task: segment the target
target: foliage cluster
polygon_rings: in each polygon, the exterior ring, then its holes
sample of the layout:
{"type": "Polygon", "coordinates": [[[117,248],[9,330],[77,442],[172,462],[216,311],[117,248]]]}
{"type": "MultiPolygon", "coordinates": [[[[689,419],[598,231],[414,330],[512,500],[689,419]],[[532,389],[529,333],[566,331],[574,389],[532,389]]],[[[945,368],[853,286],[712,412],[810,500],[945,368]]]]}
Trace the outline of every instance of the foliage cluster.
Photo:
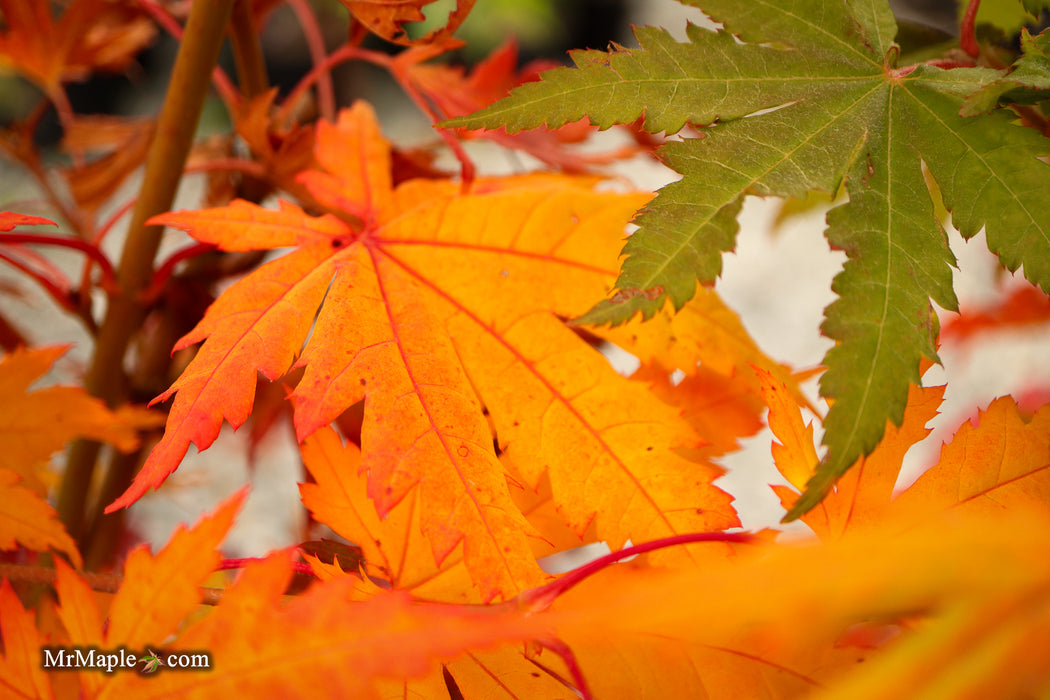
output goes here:
{"type": "Polygon", "coordinates": [[[349,19],[346,43],[327,51],[307,0],[287,0],[310,40],[315,67],[284,97],[269,87],[258,37],[277,0],[214,0],[180,8],[152,0],[71,0],[58,15],[47,0],[1,0],[0,61],[39,89],[41,108],[0,132],[0,147],[38,181],[47,203],[0,212],[0,254],[93,334],[93,354],[82,385],[30,389],[67,349],[41,346],[0,315],[0,425],[5,447],[0,459],[0,695],[13,698],[215,696],[495,698],[644,697],[1044,697],[1049,691],[1050,410],[1036,391],[1020,402],[1005,396],[960,428],[920,480],[895,493],[904,453],[925,438],[945,388],[919,385],[940,341],[1050,318],[1050,209],[1046,205],[1048,36],[1022,30],[1018,55],[990,39],[999,17],[971,1],[950,46],[904,47],[888,4],[877,1],[695,2],[723,28],[689,27],[685,43],[656,28],[637,29],[639,48],[573,52],[574,68],[519,67],[511,45],[466,71],[436,60],[461,46],[453,34],[476,2],[460,0],[426,33],[408,31],[429,0],[340,0],[349,19]],[[734,241],[745,195],[801,198],[816,190],[839,198],[828,214],[827,240],[847,254],[822,331],[835,341],[820,381],[827,412],[804,399],[798,373],[764,354],[712,286],[734,241]],[[283,420],[293,426],[308,477],[299,490],[313,530],[332,532],[254,561],[223,559],[220,548],[247,495],[243,489],[155,553],[127,545],[121,513],[178,468],[191,445],[207,450],[225,422],[237,429],[251,419],[256,437],[283,420]],[[95,73],[127,70],[159,31],[181,39],[164,106],[151,120],[75,114],[65,85],[95,73]],[[770,455],[789,485],[774,487],[788,518],[802,518],[816,539],[786,544],[774,532],[742,533],[718,461],[766,424],[776,437],[770,455]],[[942,334],[931,303],[955,310],[945,211],[966,238],[982,230],[1004,267],[1032,281],[993,310],[959,316],[942,334]],[[437,127],[435,144],[407,150],[385,139],[372,105],[336,106],[330,70],[350,60],[383,68],[437,127]],[[616,158],[652,153],[684,176],[655,195],[608,188],[601,167],[616,158]],[[541,171],[493,178],[477,171],[461,142],[486,138],[542,162],[541,171]],[[140,673],[44,669],[43,658],[57,648],[138,653],[140,673]],[[234,128],[220,139],[194,144],[195,126],[209,88],[221,97],[234,128]],[[612,553],[559,576],[540,567],[542,557],[599,541],[612,553]],[[66,161],[47,166],[32,138],[46,109],[58,112],[66,161]],[[207,174],[205,201],[192,210],[170,211],[178,183],[193,170],[207,174]],[[615,123],[633,144],[614,153],[588,154],[576,145],[615,123]],[[599,351],[607,343],[637,356],[642,366],[626,378],[599,351]],[[185,673],[163,663],[175,652],[208,653],[210,669],[185,673]],[[85,256],[76,280],[41,252],[64,247],[85,256]],[[157,260],[164,228],[189,234],[185,247],[157,260]],[[102,244],[120,224],[128,229],[119,261],[108,258],[102,244]],[[236,58],[237,82],[214,65],[226,37],[236,58]],[[121,185],[142,167],[138,197],[120,205],[121,185]],[[826,450],[820,456],[805,414],[822,423],[826,450]],[[69,444],[57,479],[47,460],[69,444]],[[454,154],[458,172],[442,169],[439,152],[454,154]],[[369,49],[372,34],[399,48],[369,49]]]}

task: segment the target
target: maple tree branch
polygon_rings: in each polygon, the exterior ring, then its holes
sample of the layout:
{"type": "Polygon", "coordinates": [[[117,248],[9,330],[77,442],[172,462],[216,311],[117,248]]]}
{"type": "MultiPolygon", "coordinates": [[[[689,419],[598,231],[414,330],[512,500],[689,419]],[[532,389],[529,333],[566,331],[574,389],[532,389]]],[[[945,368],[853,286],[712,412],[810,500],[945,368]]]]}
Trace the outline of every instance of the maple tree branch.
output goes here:
{"type": "MultiPolygon", "coordinates": [[[[12,582],[45,585],[55,589],[57,574],[54,568],[45,566],[4,563],[0,563],[0,579],[5,578],[12,582]]],[[[120,575],[85,571],[78,571],[77,575],[94,591],[108,593],[118,593],[125,576],[120,575]]],[[[200,587],[201,604],[213,606],[220,602],[225,589],[200,587]]]]}
{"type": "Polygon", "coordinates": [[[238,81],[243,96],[250,98],[265,92],[270,86],[261,46],[252,11],[252,4],[250,0],[235,0],[230,25],[230,40],[232,46],[238,81]]]}
{"type": "MultiPolygon", "coordinates": [[[[119,292],[112,296],[95,345],[93,358],[85,379],[85,390],[114,406],[125,397],[127,379],[124,373],[124,358],[131,339],[146,313],[138,295],[150,282],[163,227],[145,225],[148,218],[170,209],[187,159],[210,82],[211,71],[216,64],[232,9],[233,0],[193,3],[173,69],[168,91],[158,119],[155,135],[148,151],[142,185],[131,219],[118,271],[119,292]]],[[[99,451],[99,443],[80,440],[72,445],[58,500],[58,512],[70,536],[80,539],[84,536],[86,499],[99,451]]],[[[106,504],[97,504],[99,510],[106,504]]]]}
{"type": "MultiPolygon", "coordinates": [[[[265,558],[257,557],[249,557],[245,558],[239,558],[223,559],[215,570],[224,570],[239,569],[243,568],[249,564],[258,562],[265,561],[265,558]]],[[[316,578],[313,570],[306,562],[296,562],[292,561],[292,568],[294,572],[307,575],[316,578]]]]}

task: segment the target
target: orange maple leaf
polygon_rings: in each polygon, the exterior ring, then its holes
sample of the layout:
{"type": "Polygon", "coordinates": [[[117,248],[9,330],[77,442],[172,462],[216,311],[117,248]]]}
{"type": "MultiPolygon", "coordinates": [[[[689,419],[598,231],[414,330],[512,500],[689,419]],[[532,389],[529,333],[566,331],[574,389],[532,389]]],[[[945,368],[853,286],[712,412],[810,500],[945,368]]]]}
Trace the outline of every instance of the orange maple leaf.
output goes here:
{"type": "Polygon", "coordinates": [[[51,225],[58,226],[55,222],[45,218],[36,216],[20,214],[6,211],[0,211],[0,231],[9,231],[17,226],[34,225],[51,225]]]}
{"type": "Polygon", "coordinates": [[[57,21],[52,15],[51,3],[26,0],[0,0],[0,4],[6,28],[0,35],[0,65],[7,64],[36,84],[59,105],[60,111],[69,109],[61,87],[62,83],[82,79],[93,72],[124,70],[138,52],[152,41],[156,31],[152,22],[132,11],[123,3],[106,0],[72,0],[57,21]]]}
{"type": "MultiPolygon", "coordinates": [[[[886,434],[876,449],[848,472],[824,501],[802,519],[823,539],[841,537],[844,533],[865,529],[896,530],[947,511],[1001,511],[1011,508],[1050,503],[1050,405],[1043,407],[1026,423],[1011,396],[997,399],[980,415],[978,424],[965,423],[942,449],[939,461],[896,497],[894,492],[905,453],[930,432],[925,426],[937,413],[945,387],[912,387],[901,427],[888,425],[886,434]]],[[[769,425],[782,444],[773,446],[774,463],[794,487],[801,490],[817,462],[809,426],[803,427],[799,407],[788,399],[784,387],[766,373],[756,369],[768,395],[780,396],[771,402],[769,425]]],[[[786,486],[773,486],[785,508],[791,508],[799,494],[786,486]]]]}
{"type": "Polygon", "coordinates": [[[123,646],[139,649],[146,645],[163,643],[185,617],[201,603],[199,588],[218,566],[221,559],[218,549],[232,525],[235,517],[247,497],[247,486],[221,503],[214,513],[204,517],[191,529],[180,524],[167,545],[154,557],[143,544],[129,554],[124,569],[124,581],[111,604],[105,638],[107,647],[123,646]]]}
{"type": "Polygon", "coordinates": [[[12,471],[0,467],[0,550],[12,550],[19,544],[31,550],[39,551],[53,548],[68,555],[78,568],[83,565],[75,543],[66,531],[53,508],[35,492],[19,485],[20,477],[12,471]]]}
{"type": "MultiPolygon", "coordinates": [[[[539,72],[559,65],[552,61],[533,61],[519,71],[517,44],[509,40],[466,73],[461,67],[426,62],[448,50],[448,46],[432,45],[411,48],[397,55],[391,62],[392,72],[410,92],[418,92],[434,111],[434,117],[446,119],[473,113],[508,95],[511,89],[523,83],[538,80],[539,72]]],[[[596,165],[635,154],[637,149],[627,148],[607,153],[589,153],[567,150],[564,144],[582,141],[596,130],[585,118],[554,129],[539,128],[508,134],[505,128],[486,130],[457,130],[461,139],[486,138],[506,147],[523,151],[548,164],[565,172],[576,173],[584,172],[596,165]]]]}
{"type": "MultiPolygon", "coordinates": [[[[366,574],[373,579],[386,581],[393,588],[409,591],[422,598],[451,602],[481,602],[473,592],[461,557],[449,556],[439,566],[435,563],[426,540],[421,534],[418,491],[413,491],[381,518],[367,492],[367,475],[361,472],[361,451],[351,442],[344,444],[334,430],[326,427],[317,431],[304,440],[301,449],[303,460],[315,482],[299,485],[303,502],[317,520],[329,526],[338,534],[361,548],[366,574]]],[[[321,578],[331,578],[335,572],[308,555],[308,560],[321,578]]],[[[362,581],[362,598],[374,594],[378,589],[362,581]]]]}
{"type": "MultiPolygon", "coordinates": [[[[1043,504],[993,517],[983,514],[937,519],[901,534],[867,533],[816,545],[766,545],[714,563],[707,569],[655,569],[631,564],[607,568],[559,597],[548,608],[534,609],[517,601],[491,606],[436,604],[415,599],[403,591],[383,591],[365,601],[354,600],[354,582],[348,576],[318,583],[288,602],[281,600],[293,570],[284,552],[248,566],[214,609],[182,630],[166,648],[168,652],[209,650],[212,664],[208,673],[165,673],[149,677],[115,673],[98,697],[183,696],[220,699],[234,692],[296,698],[378,697],[394,683],[397,691],[441,693],[440,663],[452,670],[481,658],[476,673],[495,673],[476,687],[490,689],[495,697],[515,697],[509,690],[541,687],[523,678],[501,686],[506,654],[525,641],[545,646],[539,667],[565,668],[550,651],[570,649],[595,697],[675,697],[682,690],[720,697],[791,697],[817,690],[842,698],[902,697],[946,687],[982,698],[995,688],[1009,697],[1046,684],[1045,650],[1039,641],[1050,627],[1050,607],[1042,594],[1050,580],[1050,569],[1040,555],[1050,544],[1050,520],[1043,504]],[[894,618],[918,610],[930,610],[923,625],[880,651],[836,648],[835,640],[861,620],[894,618]]],[[[574,696],[551,685],[550,697],[574,696]]]]}
{"type": "Polygon", "coordinates": [[[369,472],[369,494],[382,516],[419,484],[424,532],[439,563],[465,538],[466,565],[486,596],[515,592],[540,576],[526,538],[531,529],[511,500],[483,406],[490,414],[503,453],[532,489],[548,473],[556,503],[571,526],[582,533],[595,519],[600,537],[618,549],[629,538],[639,541],[738,524],[728,496],[709,484],[721,470],[680,458],[673,449],[698,445],[701,439],[678,415],[641,385],[618,376],[604,358],[558,320],[580,314],[613,283],[624,225],[650,195],[594,192],[595,180],[544,175],[477,182],[472,194],[462,195],[456,182],[414,180],[391,188],[389,150],[367,105],[343,112],[337,125],[319,126],[317,158],[327,172],[306,172],[302,179],[317,200],[342,216],[311,217],[288,203],[275,212],[239,201],[223,209],[166,214],[152,221],[188,229],[194,237],[229,251],[298,246],[227,290],[179,347],[207,339],[188,369],[160,399],[176,394],[167,430],[133,484],[108,510],[128,505],[174,470],[191,441],[203,450],[215,439],[223,418],[238,427],[251,410],[256,371],[273,380],[296,364],[306,369],[293,395],[295,428],[300,441],[364,397],[363,466],[369,472]]]}
{"type": "Polygon", "coordinates": [[[158,425],[163,421],[161,415],[128,406],[111,412],[104,404],[77,387],[54,386],[28,393],[29,386],[47,372],[55,361],[67,351],[67,347],[50,347],[28,350],[20,349],[0,359],[0,440],[5,445],[0,454],[0,468],[8,469],[20,475],[29,487],[41,494],[46,493],[38,469],[52,454],[76,438],[88,438],[113,444],[119,451],[127,453],[139,446],[137,430],[158,425]]]}
{"type": "Polygon", "coordinates": [[[426,19],[422,9],[431,4],[434,0],[339,0],[356,19],[377,35],[391,42],[406,45],[430,43],[451,36],[467,17],[476,0],[457,0],[444,25],[417,39],[413,39],[408,36],[405,25],[426,19]]]}
{"type": "Polygon", "coordinates": [[[75,438],[84,437],[112,443],[119,450],[127,452],[138,447],[137,429],[158,425],[161,421],[160,415],[126,407],[114,412],[79,388],[58,386],[28,392],[29,386],[47,372],[54,362],[67,350],[64,346],[29,350],[20,349],[0,359],[0,441],[5,447],[0,453],[0,550],[12,549],[18,543],[32,550],[55,549],[68,555],[77,567],[81,566],[80,554],[51,506],[44,500],[47,490],[44,469],[50,456],[75,438]]]}
{"type": "Polygon", "coordinates": [[[941,330],[940,338],[944,341],[952,340],[961,341],[967,340],[984,332],[1027,327],[1045,323],[1050,320],[1050,300],[1039,288],[1025,284],[1014,289],[996,303],[985,308],[962,308],[960,314],[951,316],[941,330]]]}
{"type": "Polygon", "coordinates": [[[3,653],[0,657],[0,695],[6,698],[52,698],[51,685],[41,666],[41,649],[43,644],[35,624],[35,613],[24,609],[5,576],[0,583],[0,638],[3,642],[3,653]]]}
{"type": "MultiPolygon", "coordinates": [[[[371,581],[385,581],[393,588],[410,592],[414,597],[439,602],[477,604],[482,599],[474,589],[461,557],[449,556],[440,566],[435,564],[420,530],[418,492],[412,492],[381,519],[366,494],[367,480],[359,471],[361,457],[359,448],[352,443],[343,444],[334,430],[323,428],[306,439],[302,446],[303,459],[315,482],[300,485],[303,501],[315,518],[361,548],[368,578],[355,584],[354,597],[363,601],[384,591],[371,581]]],[[[444,669],[419,678],[390,682],[392,696],[429,697],[447,695],[446,674],[466,697],[537,697],[554,698],[567,691],[561,681],[542,666],[533,663],[522,648],[507,648],[491,651],[476,651],[446,662],[444,669]]],[[[320,579],[327,580],[348,575],[336,566],[323,564],[314,556],[304,555],[320,579]]],[[[522,509],[532,523],[531,513],[522,509]]]]}

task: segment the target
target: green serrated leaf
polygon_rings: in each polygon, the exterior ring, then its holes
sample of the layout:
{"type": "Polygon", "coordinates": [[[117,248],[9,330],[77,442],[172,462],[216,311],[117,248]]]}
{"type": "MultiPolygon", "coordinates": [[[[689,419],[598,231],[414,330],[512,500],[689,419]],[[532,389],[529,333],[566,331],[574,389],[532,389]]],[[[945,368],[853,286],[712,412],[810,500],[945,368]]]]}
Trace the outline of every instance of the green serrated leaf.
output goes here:
{"type": "Polygon", "coordinates": [[[822,333],[838,342],[824,359],[828,369],[821,380],[821,394],[837,398],[824,421],[828,453],[800,499],[788,514],[787,519],[798,517],[817,504],[859,455],[870,453],[881,439],[887,418],[900,426],[906,404],[908,383],[919,384],[919,356],[936,360],[937,318],[930,304],[930,296],[943,308],[957,308],[950,267],[956,263],[927,191],[918,154],[909,146],[903,118],[886,120],[885,127],[868,138],[863,157],[856,160],[848,178],[849,201],[829,211],[827,236],[831,245],[846,252],[848,261],[832,284],[839,298],[827,308],[822,333]]]}
{"type": "Polygon", "coordinates": [[[966,98],[960,113],[964,116],[974,116],[989,112],[998,106],[1001,101],[1008,100],[1015,103],[1030,104],[1046,99],[1050,96],[1050,31],[1045,31],[1033,38],[1026,30],[1022,30],[1021,43],[1023,54],[1014,64],[1004,77],[983,87],[966,98]]]}
{"type": "Polygon", "coordinates": [[[1037,157],[1050,151],[1049,142],[1034,131],[1016,126],[1003,110],[970,119],[958,115],[964,99],[1003,76],[1001,72],[975,68],[944,70],[922,65],[896,68],[895,24],[885,0],[813,0],[773,1],[688,0],[726,27],[719,31],[690,26],[687,43],[676,43],[663,29],[638,29],[639,48],[575,54],[576,67],[552,70],[483,111],[446,124],[471,128],[507,126],[511,130],[558,125],[587,116],[602,128],[644,117],[647,130],[676,132],[686,124],[701,125],[700,136],[665,145],[659,155],[684,178],[664,188],[637,220],[638,230],[628,241],[616,292],[580,319],[590,324],[620,323],[639,313],[647,317],[662,307],[668,295],[678,309],[693,295],[697,282],[712,284],[721,271],[721,254],[735,247],[736,213],[744,195],[802,197],[812,190],[836,192],[845,179],[851,200],[829,214],[829,241],[847,252],[848,263],[833,285],[839,298],[827,311],[824,332],[839,342],[827,357],[821,394],[835,400],[827,418],[826,455],[817,476],[789,518],[814,505],[839,475],[880,440],[888,419],[899,424],[910,381],[917,381],[920,357],[935,358],[936,323],[929,302],[954,309],[950,265],[954,263],[923,177],[922,162],[927,165],[958,228],[968,237],[986,226],[989,246],[1012,271],[1022,264],[1029,279],[1050,290],[1050,207],[1040,205],[1050,184],[1050,171],[1037,157]]]}

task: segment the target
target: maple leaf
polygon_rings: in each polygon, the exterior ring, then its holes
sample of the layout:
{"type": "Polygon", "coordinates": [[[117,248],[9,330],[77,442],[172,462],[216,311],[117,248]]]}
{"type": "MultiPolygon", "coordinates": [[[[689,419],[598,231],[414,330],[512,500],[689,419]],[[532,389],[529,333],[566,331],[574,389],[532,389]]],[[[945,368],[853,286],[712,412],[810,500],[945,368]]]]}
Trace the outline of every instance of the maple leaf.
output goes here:
{"type": "Polygon", "coordinates": [[[960,341],[967,340],[981,333],[998,329],[1023,328],[1046,323],[1050,318],[1050,302],[1045,294],[1033,287],[1027,285],[1016,288],[1000,301],[986,308],[974,309],[962,308],[959,316],[953,317],[946,323],[941,333],[941,339],[946,342],[952,340],[960,341]]]}
{"type": "Polygon", "coordinates": [[[124,568],[124,582],[112,601],[105,635],[106,645],[110,647],[124,646],[137,649],[149,644],[160,644],[172,633],[183,619],[200,604],[199,588],[222,560],[218,550],[247,496],[247,486],[221,503],[214,513],[204,517],[191,529],[180,524],[167,545],[154,557],[143,544],[130,552],[124,568]]]}
{"type": "MultiPolygon", "coordinates": [[[[84,580],[59,558],[55,562],[56,574],[55,590],[61,603],[57,609],[58,616],[67,634],[67,639],[75,646],[100,648],[104,642],[102,616],[98,608],[95,594],[84,580]]],[[[78,676],[86,697],[95,697],[103,685],[101,674],[83,673],[78,676]]]]}
{"type": "Polygon", "coordinates": [[[461,557],[449,556],[439,566],[429,554],[430,548],[421,532],[418,491],[411,493],[381,518],[367,493],[368,475],[361,472],[361,449],[349,442],[344,445],[332,429],[324,427],[305,439],[301,447],[303,461],[315,482],[299,485],[303,502],[317,520],[331,527],[336,533],[360,547],[365,565],[363,572],[373,579],[385,580],[392,588],[409,591],[418,597],[449,602],[481,602],[472,592],[461,557]]]}
{"type": "MultiPolygon", "coordinates": [[[[510,40],[477,64],[467,75],[461,67],[425,62],[447,48],[431,45],[413,48],[399,54],[392,60],[392,70],[401,82],[420,92],[433,107],[437,118],[449,118],[468,114],[482,108],[507,95],[512,88],[524,82],[536,80],[539,72],[557,65],[554,61],[533,61],[517,71],[518,55],[516,42],[510,40]]],[[[590,154],[567,150],[564,144],[582,141],[593,131],[591,126],[581,121],[552,130],[537,129],[510,135],[503,128],[476,132],[460,131],[460,138],[486,138],[509,148],[521,150],[550,165],[570,173],[580,173],[599,163],[607,162],[624,153],[590,154]]]]}
{"type": "Polygon", "coordinates": [[[40,664],[42,641],[34,623],[34,613],[24,609],[5,576],[0,583],[0,638],[3,642],[3,654],[0,658],[0,690],[6,698],[53,698],[51,685],[40,664]]]}
{"type": "Polygon", "coordinates": [[[75,543],[66,531],[53,508],[35,492],[18,484],[21,479],[19,475],[7,469],[0,468],[0,550],[12,550],[18,543],[31,550],[40,551],[52,548],[68,555],[78,567],[82,566],[82,560],[75,543]]]}
{"type": "Polygon", "coordinates": [[[875,532],[818,545],[766,545],[725,558],[706,569],[660,570],[632,564],[607,568],[537,610],[518,600],[494,606],[436,604],[414,599],[403,591],[383,591],[366,601],[353,600],[354,579],[346,577],[320,582],[289,602],[280,601],[293,572],[288,557],[280,553],[248,566],[210,613],[185,627],[166,648],[172,651],[209,649],[213,667],[207,674],[171,673],[148,678],[116,673],[99,697],[227,697],[231,691],[292,697],[375,697],[394,680],[402,692],[417,689],[412,680],[430,677],[434,694],[443,690],[434,668],[470,657],[495,655],[525,641],[545,645],[540,665],[564,668],[550,650],[570,648],[585,679],[608,694],[645,698],[666,697],[684,687],[719,697],[766,695],[784,697],[821,688],[839,697],[868,698],[930,694],[943,687],[980,696],[991,687],[1009,696],[1049,683],[1040,638],[1050,626],[1050,608],[1041,594],[1050,578],[1043,552],[1050,544],[1050,521],[1045,503],[990,517],[986,514],[939,518],[893,537],[875,532]],[[859,621],[894,620],[924,611],[922,625],[900,630],[896,643],[877,649],[844,649],[836,645],[859,621]],[[651,662],[644,667],[631,662],[636,658],[651,662]]]}
{"type": "Polygon", "coordinates": [[[703,125],[701,136],[662,146],[659,155],[685,178],[664,188],[637,221],[639,228],[623,249],[627,257],[616,287],[633,293],[603,301],[580,320],[620,324],[638,312],[652,316],[669,296],[677,309],[693,294],[697,280],[710,285],[721,271],[721,254],[734,246],[737,212],[744,195],[802,197],[814,189],[834,193],[844,180],[850,201],[829,213],[827,239],[849,257],[832,286],[839,298],[827,310],[822,332],[839,342],[826,356],[820,393],[835,400],[825,421],[827,454],[789,519],[814,506],[854,461],[877,445],[887,420],[900,424],[909,382],[917,382],[920,357],[935,359],[936,319],[931,315],[930,300],[949,310],[956,307],[949,268],[954,262],[922,177],[922,162],[928,167],[959,230],[968,239],[985,226],[989,247],[1011,271],[1023,264],[1026,277],[1050,292],[1050,211],[1040,203],[1049,171],[1039,157],[1048,152],[1048,142],[1033,130],[1017,127],[1003,109],[970,120],[958,116],[963,98],[1002,75],[989,69],[896,65],[895,22],[887,3],[803,1],[763,5],[761,11],[725,0],[696,0],[695,4],[726,26],[722,31],[689,26],[687,43],[677,43],[662,29],[638,28],[639,48],[575,52],[576,68],[556,69],[515,90],[510,97],[474,115],[445,122],[443,126],[474,128],[504,126],[511,131],[543,125],[554,126],[587,116],[602,129],[643,117],[646,130],[677,132],[686,124],[703,125]]]}
{"type": "Polygon", "coordinates": [[[184,373],[158,401],[176,394],[166,432],[132,485],[108,510],[128,505],[177,466],[191,441],[203,450],[215,439],[223,418],[239,427],[251,409],[257,371],[274,380],[295,365],[306,369],[292,397],[296,432],[300,440],[334,420],[346,408],[365,398],[362,448],[370,495],[382,516],[419,485],[423,528],[438,563],[464,540],[466,565],[486,598],[509,593],[539,575],[527,538],[531,530],[509,496],[504,468],[494,452],[488,410],[504,455],[533,488],[548,473],[556,501],[567,521],[580,533],[596,520],[599,536],[619,548],[625,541],[736,525],[727,495],[709,484],[721,470],[679,458],[672,449],[699,444],[699,438],[680,417],[641,386],[617,375],[604,358],[558,320],[578,313],[603,292],[615,273],[616,249],[627,219],[648,195],[594,192],[596,180],[544,175],[481,181],[465,196],[453,182],[414,180],[391,188],[389,150],[368,107],[360,102],[334,125],[319,126],[317,158],[327,172],[306,172],[301,179],[316,199],[355,225],[329,215],[314,219],[287,202],[276,212],[238,201],[223,209],[166,214],[152,221],[188,229],[195,238],[230,251],[298,246],[293,252],[266,265],[226,291],[178,348],[207,339],[184,373]]]}
{"type": "Polygon", "coordinates": [[[148,678],[125,674],[116,677],[101,697],[151,697],[192,692],[194,697],[216,698],[232,692],[306,698],[376,697],[375,688],[381,680],[424,676],[441,660],[451,658],[468,649],[491,647],[494,643],[535,638],[542,634],[540,625],[515,610],[428,603],[415,600],[403,591],[386,591],[365,602],[352,600],[353,578],[340,578],[319,583],[283,606],[279,602],[292,573],[288,556],[276,555],[245,569],[210,615],[186,629],[166,650],[208,649],[212,656],[212,670],[205,674],[170,673],[148,678]]]}
{"type": "Polygon", "coordinates": [[[1021,29],[1021,44],[1022,54],[1004,76],[983,87],[967,97],[961,109],[962,116],[972,116],[990,111],[996,107],[1000,101],[1010,101],[1018,103],[1036,102],[1045,98],[1045,92],[1050,86],[1050,56],[1047,51],[1050,46],[1050,34],[1044,31],[1033,38],[1026,28],[1021,29]]]}
{"type": "MultiPolygon", "coordinates": [[[[999,398],[978,416],[977,423],[965,422],[942,450],[939,461],[897,496],[893,496],[905,453],[929,434],[926,424],[936,415],[944,393],[944,386],[911,388],[902,426],[888,426],[885,437],[871,454],[859,460],[819,505],[801,518],[824,540],[863,529],[892,532],[946,512],[993,513],[1050,503],[1050,406],[1044,406],[1025,422],[1011,396],[999,398]]],[[[797,404],[793,404],[783,385],[758,369],[766,393],[780,398],[770,403],[769,426],[782,444],[773,444],[773,455],[777,468],[799,490],[816,465],[811,429],[803,424],[797,404]]],[[[773,486],[786,509],[793,506],[799,495],[785,486],[773,486]]]]}
{"type": "Polygon", "coordinates": [[[339,0],[356,19],[377,35],[389,41],[403,45],[426,44],[451,36],[466,18],[473,7],[475,0],[456,0],[455,6],[449,13],[444,25],[417,39],[410,38],[404,25],[422,21],[426,18],[422,9],[431,4],[434,0],[339,0]]]}
{"type": "Polygon", "coordinates": [[[54,453],[76,438],[88,438],[112,444],[121,452],[129,452],[139,446],[137,430],[159,425],[163,418],[158,414],[127,406],[111,412],[103,403],[76,387],[54,386],[28,393],[29,386],[47,372],[55,361],[69,349],[61,346],[28,350],[20,349],[0,359],[0,438],[6,447],[0,454],[0,468],[10,470],[20,475],[29,487],[41,494],[46,492],[36,470],[54,453]]]}
{"type": "Polygon", "coordinates": [[[63,146],[68,151],[76,153],[87,151],[103,152],[88,163],[79,163],[66,168],[63,174],[69,183],[71,193],[79,206],[87,210],[94,211],[105,205],[117,189],[134,170],[141,165],[154,134],[153,122],[141,119],[131,120],[97,116],[79,116],[67,125],[63,139],[63,146]]]}
{"type": "Polygon", "coordinates": [[[38,85],[49,96],[65,105],[65,99],[61,92],[61,83],[81,79],[96,71],[120,71],[127,67],[138,52],[152,41],[156,31],[153,23],[131,11],[123,3],[104,0],[74,0],[67,6],[58,20],[53,17],[50,3],[19,0],[0,0],[0,8],[6,28],[0,35],[0,65],[10,66],[38,85]]]}
{"type": "Polygon", "coordinates": [[[0,211],[0,231],[9,231],[17,226],[34,225],[57,225],[54,221],[41,217],[21,214],[5,211],[0,211]]]}
{"type": "MultiPolygon", "coordinates": [[[[304,462],[316,483],[300,485],[303,501],[315,518],[361,548],[368,580],[355,585],[354,598],[365,600],[383,592],[371,581],[383,581],[418,598],[449,603],[479,603],[481,598],[473,588],[461,557],[449,556],[440,566],[435,564],[421,531],[418,493],[412,492],[381,519],[367,495],[367,475],[359,472],[361,457],[359,447],[349,442],[344,445],[332,429],[322,428],[306,439],[301,448],[304,462]]],[[[391,686],[400,686],[402,695],[428,697],[427,687],[431,685],[446,693],[443,672],[451,677],[465,697],[556,697],[555,692],[565,690],[559,680],[537,668],[520,649],[502,649],[488,652],[475,652],[445,664],[442,671],[436,670],[423,678],[393,682],[391,686]]],[[[327,580],[345,575],[311,557],[306,557],[320,579],[327,580]]],[[[546,529],[540,529],[545,539],[550,539],[546,529]]],[[[532,514],[523,508],[526,517],[532,514]]]]}

